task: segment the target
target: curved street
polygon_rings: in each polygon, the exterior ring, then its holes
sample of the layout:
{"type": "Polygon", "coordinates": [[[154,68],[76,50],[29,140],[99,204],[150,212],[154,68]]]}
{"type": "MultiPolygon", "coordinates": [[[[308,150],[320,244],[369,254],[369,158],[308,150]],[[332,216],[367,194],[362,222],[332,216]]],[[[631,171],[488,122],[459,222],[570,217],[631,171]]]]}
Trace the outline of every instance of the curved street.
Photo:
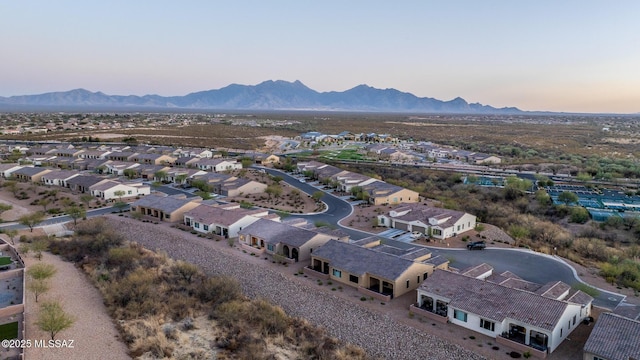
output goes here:
{"type": "MultiPolygon", "coordinates": [[[[488,248],[483,251],[470,251],[466,249],[446,249],[426,246],[432,251],[433,255],[442,255],[450,260],[450,267],[462,269],[483,263],[487,263],[491,265],[496,273],[511,271],[525,280],[541,284],[553,281],[561,281],[573,286],[581,281],[573,268],[563,261],[555,257],[537,253],[529,250],[517,249],[488,248]]],[[[339,221],[352,212],[352,206],[348,202],[326,192],[321,200],[327,204],[326,212],[316,214],[290,215],[295,218],[303,218],[311,222],[322,221],[335,225],[350,235],[352,239],[359,239],[376,234],[361,231],[340,225],[339,221]]],[[[320,189],[308,183],[302,183],[296,178],[282,171],[260,167],[255,167],[262,169],[274,176],[281,176],[289,184],[310,195],[320,189]]],[[[594,306],[614,309],[626,296],[599,289],[599,293],[594,300],[594,306]]]]}
{"type": "MultiPolygon", "coordinates": [[[[446,249],[427,246],[434,255],[441,255],[450,260],[450,267],[462,269],[482,263],[488,263],[499,273],[506,271],[510,271],[524,279],[533,282],[542,284],[552,281],[562,281],[570,285],[581,282],[574,269],[559,258],[533,252],[529,250],[519,249],[488,248],[483,251],[470,251],[466,249],[446,249]]],[[[312,214],[290,214],[291,218],[302,218],[313,223],[319,221],[334,225],[350,235],[351,239],[361,239],[375,234],[353,229],[339,224],[340,220],[350,215],[354,208],[350,203],[325,191],[324,196],[320,199],[328,206],[324,212],[312,214]]],[[[254,166],[256,168],[263,169],[268,173],[275,176],[281,176],[285,182],[310,195],[321,189],[308,183],[301,182],[296,178],[284,172],[273,169],[254,166]]],[[[595,297],[594,305],[601,307],[612,309],[625,299],[625,296],[598,289],[600,294],[595,297]]],[[[64,215],[45,219],[38,227],[69,222],[74,220],[68,216],[64,215]]],[[[87,218],[107,214],[116,210],[113,206],[87,211],[87,218]]],[[[27,229],[27,227],[14,222],[0,225],[0,229],[27,229]]]]}

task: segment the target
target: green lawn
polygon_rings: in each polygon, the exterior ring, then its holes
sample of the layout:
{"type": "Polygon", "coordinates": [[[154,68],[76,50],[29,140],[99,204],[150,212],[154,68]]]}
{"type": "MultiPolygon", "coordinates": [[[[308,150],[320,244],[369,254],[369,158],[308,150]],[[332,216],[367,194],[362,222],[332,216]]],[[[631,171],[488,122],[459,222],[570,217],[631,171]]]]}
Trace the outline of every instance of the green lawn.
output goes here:
{"type": "Polygon", "coordinates": [[[12,264],[12,262],[11,257],[0,257],[0,266],[8,265],[12,264]]]}
{"type": "Polygon", "coordinates": [[[11,323],[0,325],[0,340],[10,339],[14,339],[18,338],[18,322],[15,322],[11,323]]]}

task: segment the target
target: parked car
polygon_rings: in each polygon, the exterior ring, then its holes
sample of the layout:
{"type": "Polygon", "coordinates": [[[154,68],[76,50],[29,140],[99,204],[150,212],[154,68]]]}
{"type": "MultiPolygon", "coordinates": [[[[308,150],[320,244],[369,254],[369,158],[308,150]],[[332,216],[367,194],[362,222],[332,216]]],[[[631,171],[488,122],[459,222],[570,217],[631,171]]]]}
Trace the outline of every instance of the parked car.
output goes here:
{"type": "Polygon", "coordinates": [[[415,232],[412,232],[411,236],[413,239],[417,239],[421,237],[423,235],[422,233],[418,231],[413,231],[415,232]]]}
{"type": "Polygon", "coordinates": [[[482,250],[486,248],[486,244],[485,241],[479,241],[475,242],[472,242],[466,245],[469,250],[482,250]]]}

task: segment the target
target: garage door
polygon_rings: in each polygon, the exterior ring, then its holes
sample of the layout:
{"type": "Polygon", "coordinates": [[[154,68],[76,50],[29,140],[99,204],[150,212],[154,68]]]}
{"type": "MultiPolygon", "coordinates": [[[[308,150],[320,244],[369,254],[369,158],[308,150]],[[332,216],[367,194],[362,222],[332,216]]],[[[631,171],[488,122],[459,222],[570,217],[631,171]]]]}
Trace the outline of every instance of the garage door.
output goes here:
{"type": "Polygon", "coordinates": [[[405,223],[397,222],[395,222],[395,224],[394,228],[402,230],[408,231],[409,225],[405,223]]]}
{"type": "Polygon", "coordinates": [[[422,234],[426,234],[426,230],[425,227],[419,226],[414,226],[416,225],[412,226],[412,231],[416,231],[422,233],[422,234]]]}

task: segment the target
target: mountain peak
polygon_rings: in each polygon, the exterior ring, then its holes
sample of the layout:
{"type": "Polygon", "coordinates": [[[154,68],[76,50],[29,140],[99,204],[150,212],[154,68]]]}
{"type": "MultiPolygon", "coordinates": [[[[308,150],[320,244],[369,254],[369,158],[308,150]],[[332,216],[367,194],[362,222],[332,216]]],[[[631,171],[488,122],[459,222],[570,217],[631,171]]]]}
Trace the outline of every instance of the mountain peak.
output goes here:
{"type": "Polygon", "coordinates": [[[477,104],[470,105],[463,99],[459,97],[447,102],[431,98],[423,98],[391,88],[379,89],[363,84],[342,92],[333,91],[320,93],[306,86],[299,79],[292,82],[281,80],[268,80],[255,85],[244,85],[234,84],[218,89],[196,92],[183,96],[164,97],[160,96],[119,96],[107,95],[101,92],[92,92],[80,88],[65,92],[49,93],[38,95],[15,96],[8,98],[0,98],[0,105],[41,106],[60,106],[89,108],[94,107],[107,107],[115,109],[150,108],[216,109],[225,110],[322,110],[429,113],[516,113],[521,112],[514,108],[497,109],[490,106],[477,104]]]}

